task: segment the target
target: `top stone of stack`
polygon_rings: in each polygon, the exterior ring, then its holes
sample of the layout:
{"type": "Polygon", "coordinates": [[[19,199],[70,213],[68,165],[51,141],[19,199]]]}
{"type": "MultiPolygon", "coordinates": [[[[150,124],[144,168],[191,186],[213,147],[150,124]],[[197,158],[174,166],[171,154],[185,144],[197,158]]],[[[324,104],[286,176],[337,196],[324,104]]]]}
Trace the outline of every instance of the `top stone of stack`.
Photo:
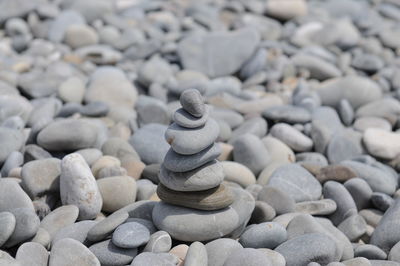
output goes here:
{"type": "Polygon", "coordinates": [[[183,92],[180,97],[180,102],[184,110],[188,112],[190,114],[198,118],[203,116],[206,108],[202,97],[198,90],[194,89],[188,89],[183,92]]]}

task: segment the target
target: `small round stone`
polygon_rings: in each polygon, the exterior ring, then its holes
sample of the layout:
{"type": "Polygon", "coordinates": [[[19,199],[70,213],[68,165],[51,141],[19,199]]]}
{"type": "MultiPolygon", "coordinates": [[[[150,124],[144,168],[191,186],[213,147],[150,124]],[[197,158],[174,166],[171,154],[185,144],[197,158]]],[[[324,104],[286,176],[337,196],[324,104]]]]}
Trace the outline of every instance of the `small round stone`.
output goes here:
{"type": "Polygon", "coordinates": [[[272,207],[272,206],[265,202],[261,201],[256,201],[255,203],[255,207],[252,213],[250,221],[251,224],[257,224],[270,221],[276,216],[276,212],[272,207]]]}
{"type": "Polygon", "coordinates": [[[338,225],[338,229],[340,230],[348,237],[350,241],[354,242],[358,240],[362,235],[366,233],[367,229],[367,224],[362,216],[358,215],[353,215],[347,218],[338,225]]]}
{"type": "Polygon", "coordinates": [[[20,265],[25,265],[40,266],[47,265],[48,261],[49,254],[48,252],[41,244],[33,242],[27,242],[23,244],[18,248],[16,256],[16,260],[20,262],[22,264],[20,265]]]}
{"type": "Polygon", "coordinates": [[[180,98],[180,102],[182,106],[187,112],[196,117],[200,117],[204,115],[205,109],[204,101],[200,93],[197,89],[187,89],[181,94],[180,98]]]}
{"type": "Polygon", "coordinates": [[[117,227],[113,234],[112,239],[113,244],[119,247],[124,248],[135,248],[147,243],[150,238],[150,233],[148,229],[144,226],[139,223],[133,222],[129,222],[121,225],[117,227]]]}
{"type": "Polygon", "coordinates": [[[255,176],[249,168],[239,163],[235,162],[227,161],[223,161],[225,162],[221,162],[222,168],[223,166],[224,180],[227,181],[234,182],[242,186],[242,187],[246,187],[252,184],[255,184],[256,180],[255,176]]]}
{"type": "Polygon", "coordinates": [[[268,186],[264,186],[258,194],[258,200],[268,203],[276,212],[277,215],[293,212],[295,209],[295,201],[288,194],[281,190],[277,188],[268,186]]]}
{"type": "Polygon", "coordinates": [[[228,238],[220,238],[213,241],[209,242],[205,245],[207,252],[209,265],[222,266],[223,266],[225,262],[231,255],[240,250],[243,248],[240,243],[232,239],[228,238]]]}
{"type": "Polygon", "coordinates": [[[284,227],[277,223],[271,222],[266,222],[249,226],[241,236],[239,240],[243,247],[254,248],[268,248],[273,249],[282,243],[287,240],[287,233],[284,227]]]}
{"type": "Polygon", "coordinates": [[[186,266],[207,266],[208,264],[208,260],[207,251],[204,245],[200,242],[193,242],[189,247],[189,248],[186,254],[184,262],[186,266]]]}
{"type": "Polygon", "coordinates": [[[56,242],[54,246],[52,247],[49,262],[49,266],[66,266],[71,265],[94,266],[100,266],[100,262],[92,252],[85,246],[81,243],[73,239],[66,238],[56,242]]]}

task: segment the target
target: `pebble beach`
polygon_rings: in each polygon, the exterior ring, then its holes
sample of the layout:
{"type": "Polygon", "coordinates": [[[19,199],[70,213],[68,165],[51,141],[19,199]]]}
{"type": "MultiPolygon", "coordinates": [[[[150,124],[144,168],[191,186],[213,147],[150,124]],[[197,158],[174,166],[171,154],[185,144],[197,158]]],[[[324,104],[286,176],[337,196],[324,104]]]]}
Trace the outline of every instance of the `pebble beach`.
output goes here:
{"type": "Polygon", "coordinates": [[[0,0],[0,266],[400,266],[400,0],[28,0],[0,0]]]}

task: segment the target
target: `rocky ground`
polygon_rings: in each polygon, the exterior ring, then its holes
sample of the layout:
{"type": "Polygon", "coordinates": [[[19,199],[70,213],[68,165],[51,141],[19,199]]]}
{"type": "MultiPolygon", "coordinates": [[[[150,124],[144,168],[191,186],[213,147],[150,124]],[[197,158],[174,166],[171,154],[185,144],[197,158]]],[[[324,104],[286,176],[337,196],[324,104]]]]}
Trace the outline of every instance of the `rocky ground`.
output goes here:
{"type": "Polygon", "coordinates": [[[135,0],[0,0],[0,265],[21,266],[166,266],[170,265],[193,266],[400,266],[400,261],[400,59],[400,1],[396,0],[135,0]]]}

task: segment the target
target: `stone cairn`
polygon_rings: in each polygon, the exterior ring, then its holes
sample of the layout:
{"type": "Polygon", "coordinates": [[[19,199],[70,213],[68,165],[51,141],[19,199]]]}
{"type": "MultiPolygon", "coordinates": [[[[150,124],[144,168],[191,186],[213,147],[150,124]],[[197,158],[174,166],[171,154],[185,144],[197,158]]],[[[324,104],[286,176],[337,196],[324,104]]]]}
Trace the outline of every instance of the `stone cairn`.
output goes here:
{"type": "Polygon", "coordinates": [[[221,152],[219,145],[215,142],[219,134],[219,127],[216,121],[209,117],[209,106],[204,104],[203,96],[195,89],[190,89],[185,91],[181,95],[180,100],[182,107],[175,112],[173,117],[175,122],[166,130],[165,137],[167,141],[171,146],[165,157],[160,170],[159,179],[160,182],[157,189],[157,193],[159,197],[163,202],[177,206],[186,207],[198,212],[198,210],[209,211],[213,211],[225,209],[233,203],[234,199],[233,195],[229,187],[223,184],[224,176],[223,167],[217,159],[221,152]]]}

